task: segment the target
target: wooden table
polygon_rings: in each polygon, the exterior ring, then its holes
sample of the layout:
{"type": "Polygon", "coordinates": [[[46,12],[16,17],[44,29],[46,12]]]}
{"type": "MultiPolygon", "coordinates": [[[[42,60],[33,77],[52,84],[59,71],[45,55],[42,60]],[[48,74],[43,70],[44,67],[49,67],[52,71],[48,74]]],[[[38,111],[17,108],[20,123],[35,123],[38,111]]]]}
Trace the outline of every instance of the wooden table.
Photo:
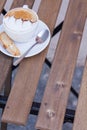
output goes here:
{"type": "MultiPolygon", "coordinates": [[[[46,87],[42,101],[36,124],[36,129],[45,130],[61,130],[64,120],[65,113],[72,81],[73,76],[75,67],[82,36],[85,23],[87,14],[87,1],[85,0],[70,0],[68,8],[65,19],[63,25],[62,31],[60,37],[56,51],[50,72],[49,78],[46,87]]],[[[1,90],[5,84],[4,93],[4,95],[9,97],[5,107],[2,117],[1,121],[4,122],[3,124],[2,122],[2,130],[7,128],[5,123],[6,123],[11,123],[21,125],[26,125],[27,117],[30,112],[33,100],[37,87],[40,76],[42,70],[43,64],[45,60],[48,49],[48,46],[44,51],[37,55],[23,60],[18,67],[16,75],[12,87],[11,84],[12,61],[13,59],[12,58],[5,55],[0,52],[0,88],[1,90]]],[[[73,130],[87,130],[87,116],[86,101],[87,97],[86,93],[87,89],[86,81],[87,71],[87,60],[84,69],[83,77],[82,81],[81,86],[77,108],[75,116],[75,122],[74,120],[73,130]]],[[[61,6],[62,0],[41,0],[40,7],[39,5],[38,15],[41,20],[47,24],[52,34],[55,26],[55,24],[59,10],[61,6]]],[[[24,5],[24,4],[28,4],[31,9],[32,7],[34,3],[34,6],[36,1],[32,0],[13,0],[11,7],[12,8],[24,5]]],[[[0,4],[1,10],[1,12],[5,12],[6,11],[1,9],[5,7],[4,2],[5,4],[5,0],[3,0],[3,4],[0,4]]]]}

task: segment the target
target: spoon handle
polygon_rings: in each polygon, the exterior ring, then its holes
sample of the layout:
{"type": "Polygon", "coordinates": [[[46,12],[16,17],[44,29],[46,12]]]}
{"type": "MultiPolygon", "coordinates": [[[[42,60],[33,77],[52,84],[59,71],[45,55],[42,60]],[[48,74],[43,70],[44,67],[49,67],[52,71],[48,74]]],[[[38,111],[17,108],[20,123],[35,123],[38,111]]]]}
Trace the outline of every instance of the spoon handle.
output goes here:
{"type": "Polygon", "coordinates": [[[16,66],[20,63],[29,52],[38,42],[34,43],[29,49],[28,47],[28,50],[23,53],[18,59],[13,62],[13,65],[16,66]]]}

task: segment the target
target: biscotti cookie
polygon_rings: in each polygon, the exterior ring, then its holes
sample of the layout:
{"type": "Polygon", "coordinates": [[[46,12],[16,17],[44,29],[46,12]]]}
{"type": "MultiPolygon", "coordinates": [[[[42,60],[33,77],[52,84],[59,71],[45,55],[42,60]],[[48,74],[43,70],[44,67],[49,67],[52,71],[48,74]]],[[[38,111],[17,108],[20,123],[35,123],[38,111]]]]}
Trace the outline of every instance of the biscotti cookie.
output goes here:
{"type": "Polygon", "coordinates": [[[5,32],[1,32],[3,33],[0,33],[0,43],[8,52],[14,56],[19,56],[20,55],[20,51],[19,50],[14,43],[8,36],[5,32]]]}

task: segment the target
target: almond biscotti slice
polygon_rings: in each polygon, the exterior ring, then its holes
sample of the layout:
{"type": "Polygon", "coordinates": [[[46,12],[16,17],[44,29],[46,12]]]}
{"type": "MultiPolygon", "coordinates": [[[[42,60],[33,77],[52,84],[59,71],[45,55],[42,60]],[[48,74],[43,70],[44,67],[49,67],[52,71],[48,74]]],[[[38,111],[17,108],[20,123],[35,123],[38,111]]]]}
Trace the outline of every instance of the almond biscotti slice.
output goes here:
{"type": "Polygon", "coordinates": [[[8,36],[5,32],[1,32],[3,33],[0,33],[0,42],[3,47],[11,54],[14,56],[19,56],[20,55],[20,51],[19,50],[14,43],[8,36]]]}

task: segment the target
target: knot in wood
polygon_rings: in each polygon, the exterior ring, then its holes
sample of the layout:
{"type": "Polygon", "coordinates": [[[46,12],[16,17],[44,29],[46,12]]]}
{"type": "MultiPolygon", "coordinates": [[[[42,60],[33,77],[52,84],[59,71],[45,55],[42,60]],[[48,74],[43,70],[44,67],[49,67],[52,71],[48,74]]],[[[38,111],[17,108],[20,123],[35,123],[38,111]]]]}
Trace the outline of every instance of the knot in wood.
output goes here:
{"type": "Polygon", "coordinates": [[[63,82],[56,82],[55,89],[64,88],[65,87],[65,83],[63,82]]]}
{"type": "Polygon", "coordinates": [[[53,110],[49,109],[48,111],[47,109],[47,117],[51,119],[55,117],[55,112],[53,110]]]}
{"type": "Polygon", "coordinates": [[[9,109],[11,107],[8,106],[5,108],[9,109]]]}
{"type": "Polygon", "coordinates": [[[74,36],[76,36],[79,40],[82,36],[82,32],[78,31],[75,31],[73,32],[74,36]]]}

